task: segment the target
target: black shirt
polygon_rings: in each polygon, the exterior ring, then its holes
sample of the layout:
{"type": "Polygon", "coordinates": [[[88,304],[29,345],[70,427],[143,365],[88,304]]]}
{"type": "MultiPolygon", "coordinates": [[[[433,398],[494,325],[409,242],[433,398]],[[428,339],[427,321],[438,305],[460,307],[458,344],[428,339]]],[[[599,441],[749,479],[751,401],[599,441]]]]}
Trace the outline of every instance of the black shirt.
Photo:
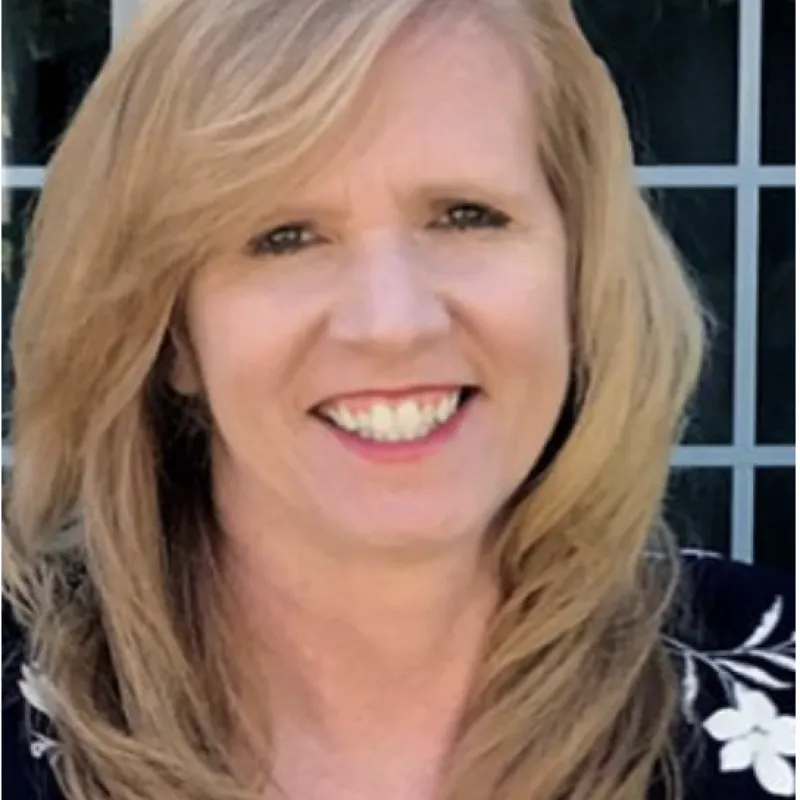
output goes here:
{"type": "MultiPolygon", "coordinates": [[[[773,800],[778,797],[795,797],[795,582],[781,574],[732,562],[707,553],[688,552],[684,554],[692,615],[698,624],[692,636],[663,634],[681,675],[681,711],[692,746],[691,756],[685,759],[686,800],[773,800]]],[[[46,679],[25,662],[21,639],[5,608],[3,615],[3,754],[2,787],[4,800],[65,800],[55,785],[50,762],[59,748],[48,720],[48,687],[46,679]]]]}

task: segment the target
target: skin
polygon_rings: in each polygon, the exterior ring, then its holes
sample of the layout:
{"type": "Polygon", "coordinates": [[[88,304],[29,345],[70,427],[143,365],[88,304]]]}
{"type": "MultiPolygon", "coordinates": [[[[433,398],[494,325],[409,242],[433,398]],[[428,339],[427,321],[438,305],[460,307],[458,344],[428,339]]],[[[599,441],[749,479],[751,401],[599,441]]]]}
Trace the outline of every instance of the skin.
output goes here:
{"type": "Polygon", "coordinates": [[[229,542],[228,570],[251,630],[248,651],[262,654],[276,734],[276,777],[291,797],[304,799],[433,798],[437,771],[463,702],[488,619],[498,598],[480,553],[488,523],[533,465],[551,433],[567,388],[569,369],[566,246],[563,222],[536,152],[537,118],[529,83],[514,52],[491,28],[474,19],[407,30],[386,50],[369,81],[381,91],[312,180],[287,196],[274,225],[310,218],[309,243],[289,255],[234,253],[205,267],[189,290],[188,318],[197,369],[180,363],[174,380],[183,391],[205,391],[215,420],[214,491],[229,542]],[[308,409],[341,394],[430,383],[472,383],[482,388],[455,436],[425,458],[408,464],[374,464],[350,452],[308,409]],[[485,203],[511,218],[504,227],[452,228],[452,207],[465,203],[485,203]],[[425,186],[472,187],[430,193],[425,186]]]}

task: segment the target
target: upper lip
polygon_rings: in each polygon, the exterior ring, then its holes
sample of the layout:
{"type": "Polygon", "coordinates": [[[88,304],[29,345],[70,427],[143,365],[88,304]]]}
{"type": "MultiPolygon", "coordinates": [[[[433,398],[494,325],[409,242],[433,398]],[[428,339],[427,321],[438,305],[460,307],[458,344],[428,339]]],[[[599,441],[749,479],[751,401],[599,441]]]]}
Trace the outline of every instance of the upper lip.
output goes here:
{"type": "Polygon", "coordinates": [[[328,405],[345,401],[349,399],[398,399],[431,392],[449,392],[456,391],[466,388],[475,388],[475,384],[467,382],[457,382],[455,383],[439,383],[407,385],[402,387],[373,388],[369,389],[348,391],[329,396],[313,408],[318,408],[328,405]]]}

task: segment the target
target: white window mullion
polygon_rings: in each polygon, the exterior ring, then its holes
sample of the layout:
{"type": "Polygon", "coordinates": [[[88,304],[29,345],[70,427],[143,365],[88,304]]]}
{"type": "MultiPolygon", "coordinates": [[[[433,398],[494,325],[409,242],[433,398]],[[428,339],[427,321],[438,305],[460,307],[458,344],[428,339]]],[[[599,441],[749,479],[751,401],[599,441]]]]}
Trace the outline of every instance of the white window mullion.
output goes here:
{"type": "MultiPolygon", "coordinates": [[[[735,278],[733,440],[735,448],[749,449],[755,447],[757,391],[759,204],[759,184],[757,178],[760,160],[761,124],[761,83],[763,0],[745,0],[739,4],[738,166],[744,178],[738,186],[736,208],[736,273],[735,278]]],[[[752,464],[736,464],[733,474],[731,556],[738,560],[752,563],[754,555],[754,513],[755,469],[752,464]]]]}
{"type": "Polygon", "coordinates": [[[678,468],[691,468],[726,467],[731,468],[739,466],[754,467],[793,467],[796,462],[796,451],[793,445],[768,445],[747,447],[696,445],[682,445],[674,449],[671,460],[672,466],[678,468]]]}
{"type": "Polygon", "coordinates": [[[43,185],[45,174],[45,167],[19,166],[3,166],[2,171],[2,184],[5,189],[38,189],[43,185]]]}
{"type": "Polygon", "coordinates": [[[143,1],[144,0],[111,0],[112,41],[112,46],[118,41],[131,21],[138,11],[143,1]]]}
{"type": "Polygon", "coordinates": [[[688,165],[664,165],[660,166],[641,166],[636,168],[636,180],[639,187],[668,188],[672,187],[685,188],[714,188],[737,187],[744,183],[748,183],[774,187],[793,187],[795,183],[796,167],[790,166],[688,165]]]}

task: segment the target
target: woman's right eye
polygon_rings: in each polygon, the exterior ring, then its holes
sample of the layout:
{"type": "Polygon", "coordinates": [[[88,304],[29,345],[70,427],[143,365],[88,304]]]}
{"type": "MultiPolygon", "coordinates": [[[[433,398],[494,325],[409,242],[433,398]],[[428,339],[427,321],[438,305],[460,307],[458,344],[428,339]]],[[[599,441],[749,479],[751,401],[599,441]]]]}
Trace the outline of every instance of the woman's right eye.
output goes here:
{"type": "Polygon", "coordinates": [[[312,244],[319,239],[317,235],[306,223],[290,223],[270,229],[253,237],[248,244],[248,252],[252,255],[286,255],[294,253],[312,244]]]}

